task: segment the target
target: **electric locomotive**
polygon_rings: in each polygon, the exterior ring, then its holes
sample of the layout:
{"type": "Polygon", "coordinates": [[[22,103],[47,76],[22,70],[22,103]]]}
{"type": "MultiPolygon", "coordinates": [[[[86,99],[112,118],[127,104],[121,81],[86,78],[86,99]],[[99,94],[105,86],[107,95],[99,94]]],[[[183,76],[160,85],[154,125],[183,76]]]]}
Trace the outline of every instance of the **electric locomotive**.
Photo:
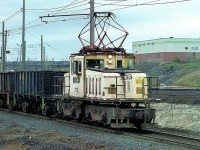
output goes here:
{"type": "Polygon", "coordinates": [[[140,128],[144,124],[153,124],[155,117],[155,109],[150,108],[150,102],[152,99],[148,98],[148,93],[150,85],[149,78],[146,74],[136,70],[134,70],[135,60],[135,56],[132,54],[127,54],[124,49],[102,49],[95,46],[83,47],[78,54],[72,54],[70,57],[70,72],[65,74],[63,90],[63,100],[57,103],[57,110],[65,116],[70,116],[76,119],[83,119],[92,122],[96,122],[111,126],[113,128],[131,128],[135,127],[140,128]]]}

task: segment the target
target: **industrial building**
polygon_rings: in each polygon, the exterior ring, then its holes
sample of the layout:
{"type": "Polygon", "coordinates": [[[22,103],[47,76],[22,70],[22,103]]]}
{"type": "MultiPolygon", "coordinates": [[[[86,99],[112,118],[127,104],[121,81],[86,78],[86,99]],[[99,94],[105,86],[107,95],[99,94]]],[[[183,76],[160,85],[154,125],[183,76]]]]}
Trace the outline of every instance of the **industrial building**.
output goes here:
{"type": "Polygon", "coordinates": [[[192,61],[200,61],[200,38],[175,38],[171,37],[169,38],[163,38],[150,40],[134,42],[132,43],[133,53],[135,53],[137,62],[168,62],[179,61],[183,62],[192,61]]]}

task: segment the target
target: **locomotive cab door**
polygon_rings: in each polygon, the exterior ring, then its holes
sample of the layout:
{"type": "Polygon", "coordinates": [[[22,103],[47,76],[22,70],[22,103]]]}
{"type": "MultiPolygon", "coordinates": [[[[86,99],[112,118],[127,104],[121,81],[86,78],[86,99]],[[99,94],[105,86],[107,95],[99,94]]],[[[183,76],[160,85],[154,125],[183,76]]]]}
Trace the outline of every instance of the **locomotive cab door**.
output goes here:
{"type": "Polygon", "coordinates": [[[70,59],[70,95],[74,97],[83,97],[84,95],[84,78],[85,74],[84,69],[84,56],[71,56],[70,59]]]}

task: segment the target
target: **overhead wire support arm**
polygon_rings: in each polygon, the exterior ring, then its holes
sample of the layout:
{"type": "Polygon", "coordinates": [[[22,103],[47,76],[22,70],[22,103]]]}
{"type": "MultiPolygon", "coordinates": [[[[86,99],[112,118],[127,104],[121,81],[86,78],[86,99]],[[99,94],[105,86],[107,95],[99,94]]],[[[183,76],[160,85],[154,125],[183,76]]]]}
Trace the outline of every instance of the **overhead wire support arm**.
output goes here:
{"type": "Polygon", "coordinates": [[[47,18],[58,17],[63,17],[67,16],[65,17],[74,16],[89,16],[91,14],[69,14],[65,15],[52,15],[42,16],[38,17],[42,20],[43,18],[47,18]]]}

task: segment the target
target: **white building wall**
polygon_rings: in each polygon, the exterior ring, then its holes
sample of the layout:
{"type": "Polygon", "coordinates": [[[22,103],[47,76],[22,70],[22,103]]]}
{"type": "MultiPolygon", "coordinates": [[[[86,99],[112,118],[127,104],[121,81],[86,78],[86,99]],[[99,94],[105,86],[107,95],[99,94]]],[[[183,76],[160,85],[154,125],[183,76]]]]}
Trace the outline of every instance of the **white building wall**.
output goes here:
{"type": "Polygon", "coordinates": [[[154,53],[171,52],[200,52],[200,39],[189,39],[169,38],[162,38],[164,39],[159,39],[143,41],[135,42],[132,43],[133,51],[133,53],[137,54],[154,53]]]}

